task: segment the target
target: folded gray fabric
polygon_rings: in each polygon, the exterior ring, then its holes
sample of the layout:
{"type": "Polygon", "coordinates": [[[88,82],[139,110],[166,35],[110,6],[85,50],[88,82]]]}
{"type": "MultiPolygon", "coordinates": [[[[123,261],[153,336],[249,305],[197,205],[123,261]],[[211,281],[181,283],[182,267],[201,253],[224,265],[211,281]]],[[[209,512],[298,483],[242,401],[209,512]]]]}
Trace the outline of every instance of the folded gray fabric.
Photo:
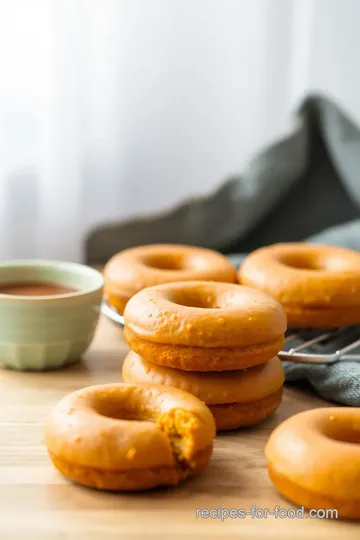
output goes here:
{"type": "MultiPolygon", "coordinates": [[[[105,262],[115,253],[134,245],[170,242],[204,246],[224,252],[248,252],[260,246],[280,241],[297,241],[302,240],[330,226],[343,224],[348,221],[360,218],[360,184],[358,172],[360,168],[360,131],[334,103],[324,98],[316,96],[306,99],[295,115],[292,129],[288,135],[257,154],[241,174],[237,174],[222,183],[216,191],[204,197],[189,198],[178,206],[162,213],[138,217],[129,221],[104,224],[91,231],[86,241],[85,251],[87,262],[100,264],[105,262]]],[[[353,236],[356,247],[360,250],[360,228],[357,241],[353,236]]]]}
{"type": "Polygon", "coordinates": [[[287,362],[283,362],[286,376],[286,381],[300,381],[307,380],[319,396],[331,401],[350,406],[360,406],[360,364],[355,362],[340,362],[330,365],[318,365],[302,364],[287,362]]]}
{"type": "MultiPolygon", "coordinates": [[[[122,223],[105,224],[90,233],[86,243],[86,257],[88,263],[104,263],[116,252],[134,245],[170,242],[204,246],[230,254],[233,261],[239,263],[243,257],[235,253],[246,253],[260,246],[276,242],[307,240],[312,242],[338,245],[360,250],[360,130],[334,103],[322,97],[316,96],[306,100],[296,113],[292,130],[283,140],[277,142],[258,154],[243,172],[224,182],[217,191],[205,197],[193,198],[164,213],[142,217],[122,223]]],[[[307,380],[318,394],[326,399],[347,405],[360,406],[360,362],[342,362],[331,365],[312,365],[284,362],[286,381],[307,380]]]]}

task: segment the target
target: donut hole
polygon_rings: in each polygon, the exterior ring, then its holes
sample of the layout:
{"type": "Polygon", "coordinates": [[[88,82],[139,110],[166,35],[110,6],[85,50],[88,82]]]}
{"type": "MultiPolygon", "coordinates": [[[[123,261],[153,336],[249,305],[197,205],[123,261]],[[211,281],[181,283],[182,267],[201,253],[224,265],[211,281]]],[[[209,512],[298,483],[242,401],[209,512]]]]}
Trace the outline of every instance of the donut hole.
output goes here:
{"type": "Polygon", "coordinates": [[[234,308],[236,309],[247,301],[248,295],[240,287],[236,286],[236,289],[224,290],[219,290],[210,286],[206,287],[202,286],[200,287],[188,286],[190,287],[183,286],[173,290],[168,297],[170,301],[180,306],[204,309],[229,309],[234,308]]]}
{"type": "Polygon", "coordinates": [[[209,262],[204,257],[194,254],[189,255],[188,253],[176,253],[153,253],[142,257],[141,261],[146,266],[157,270],[170,271],[185,271],[189,270],[204,271],[209,269],[209,262]]]}
{"type": "Polygon", "coordinates": [[[167,254],[153,254],[147,256],[143,258],[143,263],[147,266],[155,269],[162,270],[178,271],[184,269],[184,257],[180,256],[175,256],[167,254]]]}
{"type": "Polygon", "coordinates": [[[198,259],[203,262],[203,259],[198,257],[190,257],[184,253],[155,253],[147,255],[142,258],[142,262],[144,265],[154,269],[168,271],[178,271],[196,269],[200,269],[204,265],[199,265],[198,259]]]}
{"type": "Polygon", "coordinates": [[[177,290],[172,292],[170,300],[174,303],[181,306],[197,308],[202,309],[220,309],[222,306],[219,305],[218,296],[214,292],[208,291],[202,291],[199,289],[188,289],[184,288],[183,290],[177,290]]]}
{"type": "Polygon", "coordinates": [[[345,423],[342,418],[337,419],[337,417],[330,417],[327,425],[325,431],[326,436],[336,441],[340,442],[356,444],[360,444],[360,424],[345,423]]]}
{"type": "Polygon", "coordinates": [[[303,270],[310,270],[314,271],[325,270],[325,266],[323,261],[319,258],[317,254],[313,253],[306,254],[294,253],[286,253],[288,254],[283,254],[279,257],[279,261],[286,266],[294,269],[303,270]]]}
{"type": "Polygon", "coordinates": [[[155,422],[157,416],[155,412],[145,407],[136,401],[130,399],[127,401],[119,399],[118,396],[111,396],[104,394],[106,395],[97,395],[93,404],[94,408],[98,414],[110,418],[119,420],[140,421],[151,421],[155,422]]]}

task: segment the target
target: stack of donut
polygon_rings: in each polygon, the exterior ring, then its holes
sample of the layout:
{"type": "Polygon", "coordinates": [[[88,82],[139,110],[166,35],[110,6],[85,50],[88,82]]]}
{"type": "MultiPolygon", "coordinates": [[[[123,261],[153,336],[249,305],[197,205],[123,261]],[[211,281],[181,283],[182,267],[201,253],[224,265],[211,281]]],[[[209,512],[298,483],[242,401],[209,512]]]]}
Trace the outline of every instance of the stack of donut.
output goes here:
{"type": "Polygon", "coordinates": [[[186,281],[175,283],[168,283],[147,288],[134,295],[127,303],[124,314],[125,324],[124,335],[132,350],[125,359],[123,367],[123,380],[132,384],[145,383],[158,384],[176,387],[194,394],[208,405],[215,418],[217,430],[226,430],[255,424],[261,421],[277,409],[281,403],[284,375],[281,363],[276,355],[282,346],[286,329],[286,316],[280,305],[273,299],[264,293],[235,284],[210,281],[186,281]]]}

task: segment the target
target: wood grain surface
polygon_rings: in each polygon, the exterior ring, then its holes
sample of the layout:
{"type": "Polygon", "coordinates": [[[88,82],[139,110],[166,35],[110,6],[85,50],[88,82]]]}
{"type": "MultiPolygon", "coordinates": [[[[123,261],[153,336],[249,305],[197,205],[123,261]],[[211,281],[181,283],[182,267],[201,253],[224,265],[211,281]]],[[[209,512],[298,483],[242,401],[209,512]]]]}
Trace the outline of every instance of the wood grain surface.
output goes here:
{"type": "Polygon", "coordinates": [[[294,389],[287,389],[281,408],[272,418],[257,427],[218,436],[211,464],[201,476],[183,483],[179,487],[135,494],[109,494],[73,485],[62,477],[49,461],[42,437],[44,419],[51,406],[67,393],[84,386],[99,383],[121,381],[121,364],[127,349],[122,337],[122,330],[102,318],[93,344],[80,365],[61,371],[37,374],[2,371],[0,382],[0,540],[42,540],[65,539],[88,540],[160,538],[192,539],[205,538],[283,539],[288,540],[307,539],[311,540],[360,539],[360,527],[356,523],[326,519],[276,519],[271,516],[266,519],[228,519],[222,523],[219,519],[196,519],[196,508],[243,508],[248,511],[254,504],[259,508],[292,508],[292,505],[279,496],[271,485],[266,472],[263,448],[270,432],[283,419],[297,412],[327,404],[314,396],[294,389]]]}

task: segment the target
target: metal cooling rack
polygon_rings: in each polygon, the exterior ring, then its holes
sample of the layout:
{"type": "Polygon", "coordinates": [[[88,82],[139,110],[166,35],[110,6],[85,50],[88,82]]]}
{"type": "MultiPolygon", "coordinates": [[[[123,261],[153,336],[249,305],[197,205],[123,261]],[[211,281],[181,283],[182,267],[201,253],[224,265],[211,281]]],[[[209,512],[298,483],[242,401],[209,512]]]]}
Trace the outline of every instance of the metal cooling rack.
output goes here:
{"type": "Polygon", "coordinates": [[[279,353],[279,357],[283,360],[287,360],[297,362],[319,364],[330,364],[339,361],[355,361],[360,362],[360,326],[349,326],[335,329],[291,329],[287,331],[283,350],[279,353]]]}
{"type": "MultiPolygon", "coordinates": [[[[360,362],[360,326],[352,326],[335,329],[291,329],[287,331],[283,350],[279,352],[279,357],[283,360],[305,363],[320,364],[330,364],[339,361],[353,361],[360,362]]],[[[102,313],[113,322],[123,327],[124,325],[124,318],[104,300],[101,309],[102,313]]]]}

